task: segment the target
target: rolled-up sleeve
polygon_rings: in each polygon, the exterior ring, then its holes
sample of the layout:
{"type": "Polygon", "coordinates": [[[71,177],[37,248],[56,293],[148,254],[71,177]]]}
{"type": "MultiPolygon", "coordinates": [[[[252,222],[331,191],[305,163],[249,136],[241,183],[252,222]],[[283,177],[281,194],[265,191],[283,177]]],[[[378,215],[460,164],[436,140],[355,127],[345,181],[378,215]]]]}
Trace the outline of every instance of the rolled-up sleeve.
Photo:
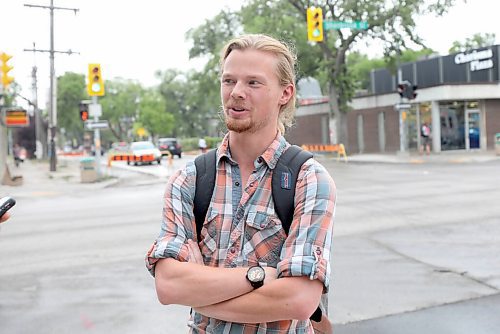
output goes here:
{"type": "Polygon", "coordinates": [[[165,191],[161,230],[159,235],[150,248],[146,255],[146,266],[153,277],[155,273],[155,266],[158,260],[166,258],[171,258],[184,262],[188,260],[188,255],[187,240],[194,238],[195,232],[193,209],[193,203],[196,172],[194,163],[188,163],[184,169],[178,171],[170,177],[165,191]]]}
{"type": "Polygon", "coordinates": [[[312,280],[317,279],[323,283],[325,294],[328,290],[331,270],[330,265],[336,195],[336,188],[333,180],[325,168],[312,159],[303,164],[299,174],[296,187],[294,217],[288,235],[281,253],[280,260],[277,267],[279,277],[306,276],[312,280]]]}

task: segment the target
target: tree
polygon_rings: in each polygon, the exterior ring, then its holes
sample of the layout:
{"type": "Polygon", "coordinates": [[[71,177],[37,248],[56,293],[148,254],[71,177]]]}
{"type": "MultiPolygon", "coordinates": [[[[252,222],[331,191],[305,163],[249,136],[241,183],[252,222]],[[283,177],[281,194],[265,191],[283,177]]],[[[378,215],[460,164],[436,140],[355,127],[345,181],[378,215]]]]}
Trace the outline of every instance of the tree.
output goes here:
{"type": "Polygon", "coordinates": [[[83,99],[87,98],[85,91],[85,78],[83,74],[81,74],[70,72],[66,72],[65,74],[57,78],[57,110],[58,126],[61,132],[67,140],[74,142],[82,143],[84,130],[83,124],[80,118],[79,108],[79,104],[83,99]]]}
{"type": "MultiPolygon", "coordinates": [[[[455,0],[412,0],[389,2],[382,0],[361,1],[357,0],[323,0],[315,3],[317,7],[322,7],[325,20],[346,21],[354,21],[359,20],[368,22],[369,26],[368,30],[340,30],[328,31],[325,35],[325,41],[314,46],[320,48],[324,59],[321,69],[327,76],[327,87],[331,109],[336,119],[337,131],[337,137],[340,142],[347,143],[347,120],[345,116],[349,110],[348,103],[352,98],[356,86],[349,74],[347,66],[347,55],[354,45],[363,39],[381,41],[384,47],[384,55],[389,59],[395,59],[400,55],[402,50],[407,49],[412,43],[424,47],[424,43],[415,33],[415,18],[422,14],[431,14],[442,15],[450,6],[454,4],[455,0]]],[[[287,0],[302,16],[302,22],[305,36],[306,9],[311,5],[310,1],[304,0],[287,0]]]]}
{"type": "Polygon", "coordinates": [[[347,137],[347,127],[345,114],[349,111],[348,104],[358,86],[356,77],[348,69],[348,54],[359,41],[377,41],[383,45],[386,62],[390,63],[397,59],[401,60],[402,51],[416,45],[424,47],[423,41],[415,34],[415,19],[418,15],[427,14],[441,15],[458,0],[412,0],[389,2],[382,0],[361,1],[357,0],[318,0],[313,3],[322,8],[325,20],[350,21],[362,20],[368,22],[369,26],[368,30],[342,30],[326,31],[324,42],[312,44],[306,41],[306,9],[313,4],[309,0],[281,0],[277,1],[251,0],[239,12],[232,14],[225,11],[195,30],[196,34],[187,36],[193,39],[193,51],[190,56],[208,56],[211,68],[216,65],[220,48],[227,39],[242,31],[250,33],[265,33],[285,41],[291,41],[296,47],[299,62],[298,79],[303,76],[313,76],[319,79],[330,98],[330,106],[336,120],[337,128],[337,138],[345,144],[347,137]],[[234,26],[242,24],[243,29],[234,26]]]}
{"type": "Polygon", "coordinates": [[[495,44],[496,36],[494,33],[488,33],[480,34],[482,33],[477,33],[470,37],[466,38],[465,42],[455,41],[452,43],[452,47],[449,49],[449,53],[453,53],[464,52],[473,49],[494,45],[495,44]]]}

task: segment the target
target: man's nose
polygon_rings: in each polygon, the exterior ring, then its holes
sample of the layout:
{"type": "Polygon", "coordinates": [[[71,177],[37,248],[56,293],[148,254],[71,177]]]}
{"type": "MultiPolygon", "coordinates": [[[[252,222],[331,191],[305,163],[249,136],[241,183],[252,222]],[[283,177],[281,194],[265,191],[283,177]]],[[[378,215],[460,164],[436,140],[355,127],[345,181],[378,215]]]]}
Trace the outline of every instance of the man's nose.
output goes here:
{"type": "Polygon", "coordinates": [[[246,97],[244,84],[239,81],[234,85],[234,86],[231,92],[231,97],[235,99],[243,99],[246,97]]]}

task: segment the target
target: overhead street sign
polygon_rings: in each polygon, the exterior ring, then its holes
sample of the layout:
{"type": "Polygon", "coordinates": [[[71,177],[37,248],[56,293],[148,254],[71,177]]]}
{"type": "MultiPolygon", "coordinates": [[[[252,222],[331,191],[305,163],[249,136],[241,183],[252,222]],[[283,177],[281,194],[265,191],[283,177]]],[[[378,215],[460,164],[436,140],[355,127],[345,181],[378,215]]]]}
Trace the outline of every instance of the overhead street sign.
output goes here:
{"type": "Polygon", "coordinates": [[[85,122],[85,126],[88,130],[101,129],[105,129],[109,128],[109,124],[107,120],[103,120],[99,121],[89,121],[85,122]]]}
{"type": "Polygon", "coordinates": [[[329,30],[350,29],[364,30],[368,29],[369,25],[367,21],[325,21],[323,22],[324,26],[324,29],[329,30]]]}

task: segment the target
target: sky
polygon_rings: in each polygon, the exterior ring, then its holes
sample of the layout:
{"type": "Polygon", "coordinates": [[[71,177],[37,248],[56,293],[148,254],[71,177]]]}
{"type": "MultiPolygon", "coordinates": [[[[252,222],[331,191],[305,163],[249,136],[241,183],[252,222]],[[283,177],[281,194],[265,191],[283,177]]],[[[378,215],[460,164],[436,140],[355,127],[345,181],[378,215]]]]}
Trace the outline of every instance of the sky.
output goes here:
{"type": "MultiPolygon", "coordinates": [[[[55,54],[56,75],[61,75],[68,71],[86,74],[89,63],[100,63],[104,80],[118,77],[137,80],[145,86],[152,86],[160,82],[155,77],[155,71],[173,68],[184,70],[202,68],[203,59],[189,60],[188,53],[190,45],[184,36],[186,32],[213,17],[224,8],[238,9],[244,0],[195,0],[183,1],[149,0],[140,1],[122,0],[54,0],[54,6],[79,9],[78,13],[66,10],[54,10],[54,44],[57,51],[74,51],[80,54],[55,54]]],[[[48,9],[27,7],[23,4],[49,5],[51,0],[0,0],[0,11],[2,22],[2,31],[0,35],[0,50],[13,56],[9,63],[13,66],[12,75],[22,87],[21,95],[31,99],[31,72],[34,65],[38,67],[38,91],[39,105],[43,108],[48,95],[50,62],[48,53],[25,52],[24,49],[32,49],[35,42],[35,48],[46,50],[50,49],[50,13],[48,9]]],[[[497,18],[500,0],[468,0],[466,4],[460,3],[453,8],[443,17],[422,17],[417,22],[417,32],[431,48],[444,56],[454,40],[462,41],[476,33],[496,33],[496,43],[500,45],[500,25],[497,18]]],[[[375,46],[365,50],[371,58],[379,55],[375,46]]]]}

